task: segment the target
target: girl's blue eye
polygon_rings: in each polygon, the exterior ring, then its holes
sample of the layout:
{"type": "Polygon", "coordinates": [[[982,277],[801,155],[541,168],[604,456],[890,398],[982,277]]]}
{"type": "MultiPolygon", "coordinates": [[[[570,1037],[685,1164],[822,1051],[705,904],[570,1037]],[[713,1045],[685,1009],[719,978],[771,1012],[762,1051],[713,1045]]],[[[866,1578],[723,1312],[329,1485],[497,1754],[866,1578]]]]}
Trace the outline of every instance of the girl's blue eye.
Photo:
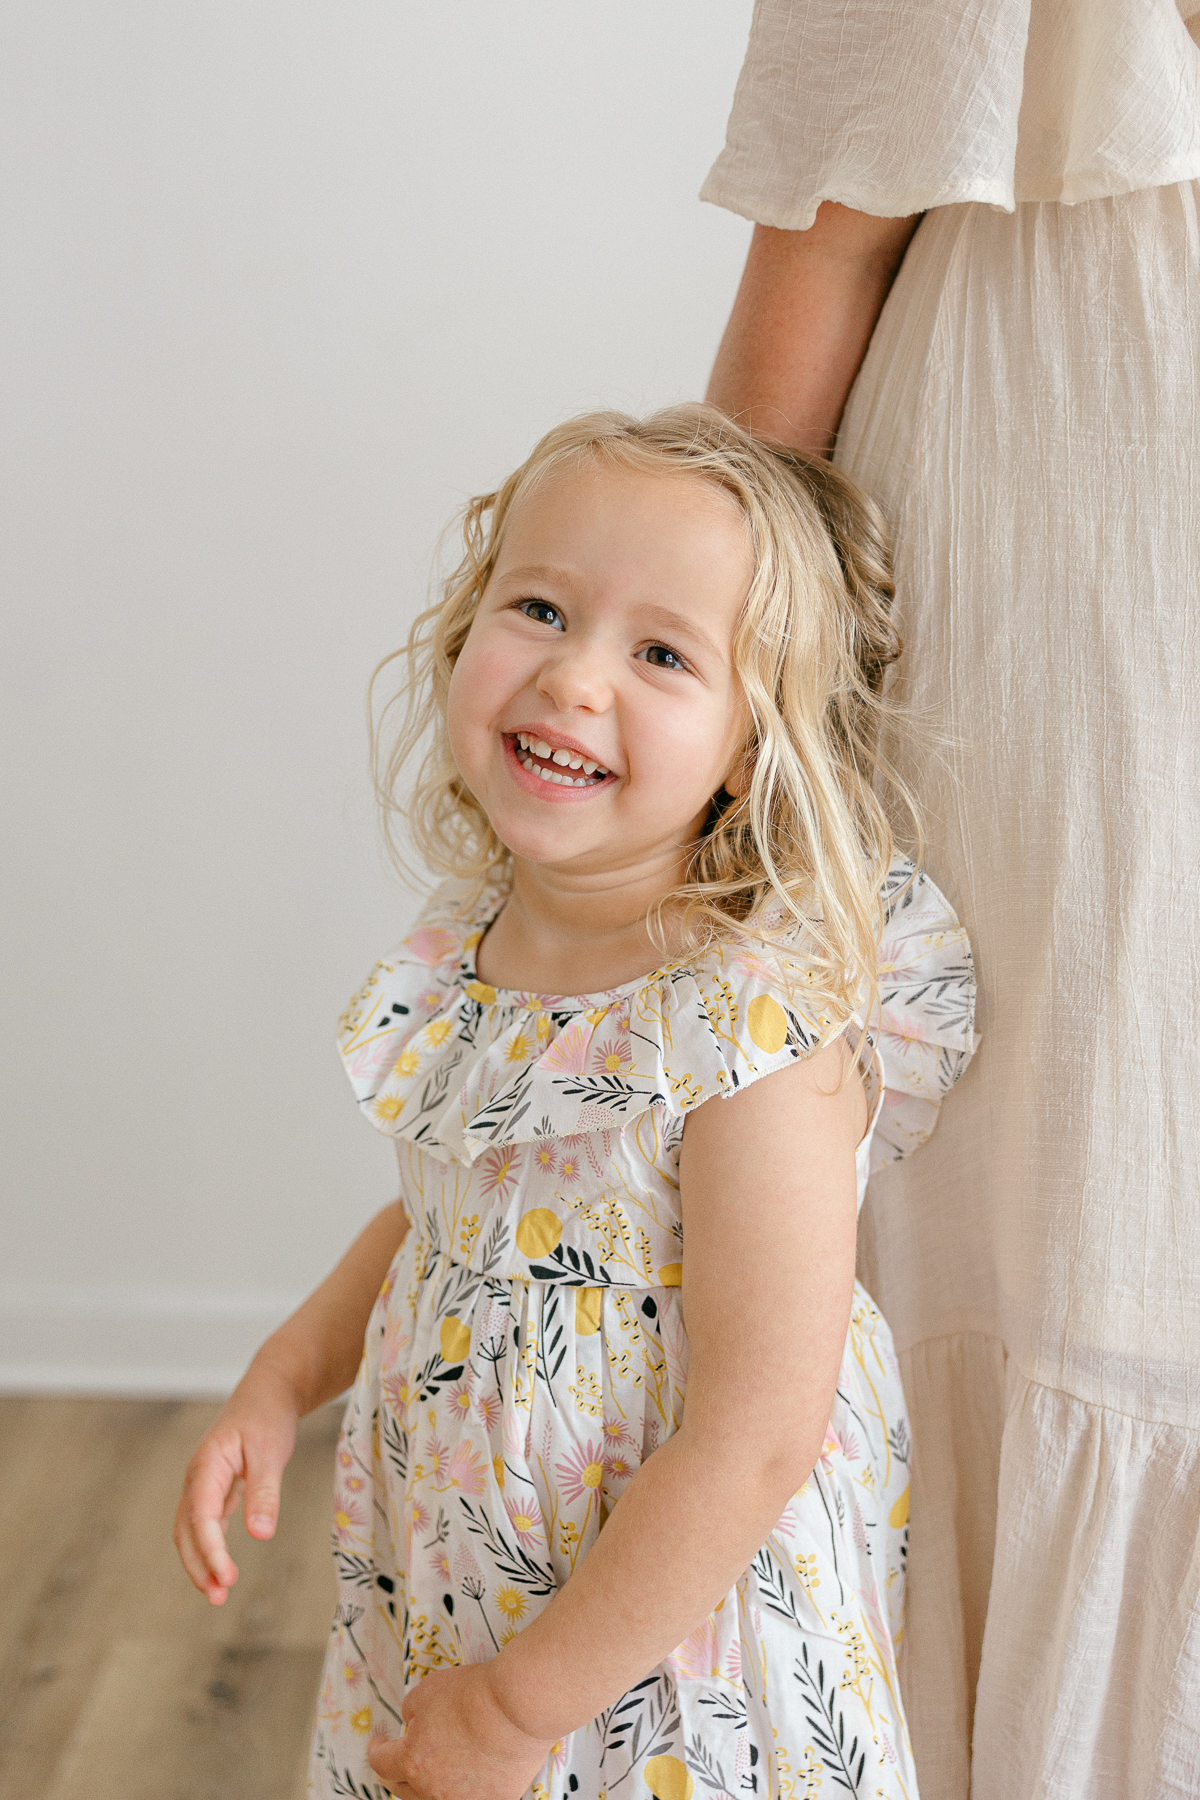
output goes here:
{"type": "Polygon", "coordinates": [[[683,670],[686,666],[680,657],[673,651],[663,645],[651,645],[645,653],[645,659],[653,665],[670,669],[683,670]]]}
{"type": "Polygon", "coordinates": [[[528,600],[520,603],[520,610],[530,619],[550,625],[557,629],[563,629],[561,617],[556,607],[549,603],[538,600],[528,600]]]}

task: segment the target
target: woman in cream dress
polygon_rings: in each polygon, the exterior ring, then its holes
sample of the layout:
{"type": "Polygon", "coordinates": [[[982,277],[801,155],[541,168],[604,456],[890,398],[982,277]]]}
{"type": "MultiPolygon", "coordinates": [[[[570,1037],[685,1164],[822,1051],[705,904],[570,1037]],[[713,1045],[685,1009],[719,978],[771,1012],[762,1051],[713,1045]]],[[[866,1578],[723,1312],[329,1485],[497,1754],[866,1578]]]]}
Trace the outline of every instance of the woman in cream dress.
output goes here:
{"type": "Polygon", "coordinates": [[[908,696],[943,741],[904,763],[928,814],[927,866],[968,928],[979,960],[982,1044],[953,1113],[924,1157],[878,1177],[864,1218],[863,1275],[896,1332],[915,1439],[909,1614],[901,1667],[924,1800],[1144,1800],[1200,1794],[1200,927],[1200,499],[1194,472],[1200,400],[1200,55],[1171,0],[760,0],[726,142],[703,195],[761,224],[711,396],[775,435],[812,438],[799,416],[838,357],[822,283],[796,272],[813,222],[899,230],[849,295],[841,354],[847,375],[827,414],[834,426],[862,347],[845,358],[856,329],[871,342],[842,417],[835,457],[887,506],[895,529],[908,696]],[[924,213],[888,293],[908,232],[896,219],[924,213]],[[787,369],[775,348],[791,330],[798,349],[787,369]]]}

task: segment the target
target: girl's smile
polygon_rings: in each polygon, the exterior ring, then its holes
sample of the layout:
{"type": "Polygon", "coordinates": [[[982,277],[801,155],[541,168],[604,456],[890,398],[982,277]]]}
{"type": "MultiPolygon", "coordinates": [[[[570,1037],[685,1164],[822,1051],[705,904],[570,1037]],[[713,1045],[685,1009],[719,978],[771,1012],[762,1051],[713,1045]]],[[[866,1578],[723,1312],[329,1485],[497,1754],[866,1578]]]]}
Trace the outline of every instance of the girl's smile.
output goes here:
{"type": "Polygon", "coordinates": [[[561,735],[532,728],[503,735],[508,750],[530,782],[539,781],[538,797],[553,800],[579,797],[614,779],[611,772],[603,768],[579,743],[565,741],[561,735]]]}

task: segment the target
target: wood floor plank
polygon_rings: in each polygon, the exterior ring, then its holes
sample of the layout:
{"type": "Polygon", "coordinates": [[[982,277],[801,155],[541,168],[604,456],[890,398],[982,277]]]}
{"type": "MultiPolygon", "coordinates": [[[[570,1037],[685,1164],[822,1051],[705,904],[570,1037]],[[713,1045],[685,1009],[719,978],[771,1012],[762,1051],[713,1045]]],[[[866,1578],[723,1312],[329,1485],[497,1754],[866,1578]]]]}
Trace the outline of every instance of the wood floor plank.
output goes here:
{"type": "MultiPolygon", "coordinates": [[[[285,1760],[303,1755],[319,1662],[334,1606],[328,1535],[337,1408],[328,1408],[304,1422],[285,1482],[280,1528],[272,1544],[253,1543],[235,1520],[229,1536],[242,1573],[225,1608],[211,1608],[190,1586],[179,1565],[169,1536],[184,1464],[215,1409],[208,1403],[38,1401],[0,1419],[6,1442],[0,1454],[0,1496],[12,1491],[25,1457],[11,1449],[14,1430],[53,1461],[59,1482],[43,1517],[36,1506],[4,1513],[10,1523],[1,1554],[15,1576],[20,1599],[6,1609],[0,1642],[0,1800],[41,1800],[58,1778],[64,1740],[74,1743],[86,1719],[94,1737],[96,1694],[138,1661],[129,1645],[156,1644],[165,1654],[164,1666],[196,1670],[224,1657],[247,1658],[246,1668],[303,1670],[299,1739],[289,1746],[275,1724],[264,1725],[285,1760]]],[[[252,1717],[260,1689],[269,1713],[283,1706],[266,1674],[247,1687],[246,1716],[252,1717]]],[[[219,1707],[211,1720],[218,1763],[222,1717],[236,1738],[241,1716],[219,1707]]],[[[225,1783],[221,1800],[239,1800],[260,1790],[225,1783]]],[[[163,1796],[193,1792],[167,1784],[156,1791],[163,1796]]]]}
{"type": "Polygon", "coordinates": [[[319,1650],[196,1645],[174,1640],[124,1640],[113,1643],[63,1755],[45,1800],[193,1800],[295,1800],[302,1788],[304,1763],[320,1661],[319,1650]]]}

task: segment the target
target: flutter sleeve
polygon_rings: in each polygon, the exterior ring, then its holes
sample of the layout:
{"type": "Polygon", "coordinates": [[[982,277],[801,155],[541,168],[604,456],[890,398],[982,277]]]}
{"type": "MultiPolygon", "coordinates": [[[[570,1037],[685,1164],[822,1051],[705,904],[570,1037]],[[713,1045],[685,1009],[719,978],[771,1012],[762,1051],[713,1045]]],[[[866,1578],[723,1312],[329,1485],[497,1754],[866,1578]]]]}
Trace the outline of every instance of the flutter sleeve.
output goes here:
{"type": "Polygon", "coordinates": [[[701,198],[768,225],[807,230],[821,201],[830,200],[879,216],[902,216],[949,204],[980,201],[1012,210],[1018,201],[1077,202],[1200,177],[1200,54],[1183,21],[1195,0],[937,0],[757,0],[747,55],[738,82],[724,148],[702,189],[701,198]]]}

